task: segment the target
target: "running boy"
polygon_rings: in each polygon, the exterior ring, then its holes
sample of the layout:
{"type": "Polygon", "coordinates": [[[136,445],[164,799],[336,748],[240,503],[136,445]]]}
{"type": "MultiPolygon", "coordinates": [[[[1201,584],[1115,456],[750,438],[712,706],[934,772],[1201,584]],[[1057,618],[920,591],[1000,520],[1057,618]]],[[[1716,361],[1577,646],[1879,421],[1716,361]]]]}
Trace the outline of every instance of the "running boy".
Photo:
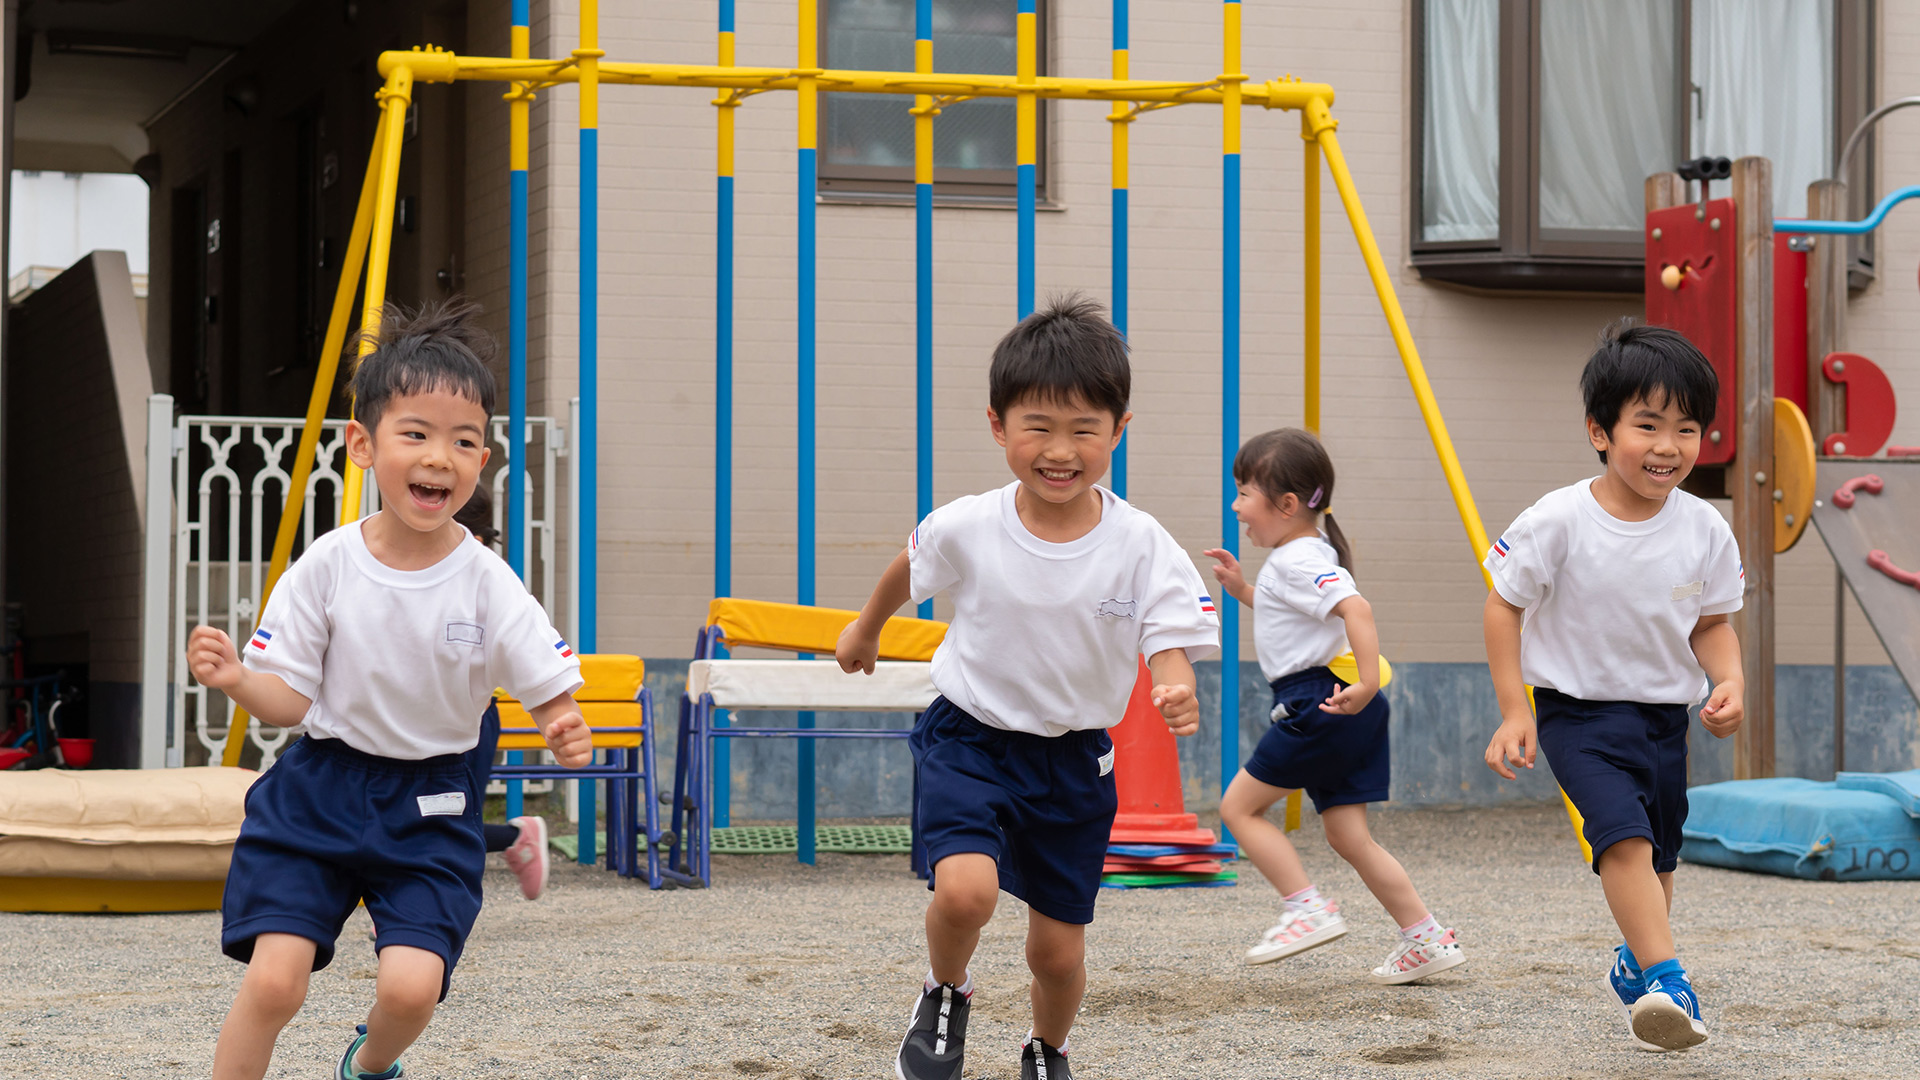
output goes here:
{"type": "Polygon", "coordinates": [[[390,1080],[404,1073],[398,1057],[425,1029],[448,984],[480,905],[484,849],[480,826],[481,795],[464,754],[476,745],[480,717],[497,685],[528,702],[548,745],[563,765],[585,764],[592,740],[571,693],[581,685],[578,661],[514,574],[451,519],[472,493],[488,454],[483,441],[494,401],[490,339],[472,322],[473,306],[457,302],[408,316],[389,308],[376,350],[361,361],[351,380],[358,411],[347,432],[348,456],[374,477],[385,507],[371,518],[321,535],[278,583],[242,661],[225,633],[202,625],[191,634],[187,659],[196,680],[222,692],[265,723],[308,730],[250,790],[223,901],[222,951],[249,966],[215,1050],[214,1080],[256,1080],[266,1073],[277,1035],[305,1001],[309,973],[329,964],[343,923],[363,897],[378,929],[376,1003],[339,1062],[338,1080],[390,1080]]]}
{"type": "Polygon", "coordinates": [[[1658,327],[1632,326],[1608,330],[1581,376],[1588,435],[1605,468],[1599,476],[1550,493],[1521,515],[1491,549],[1485,561],[1494,583],[1484,615],[1489,664],[1504,719],[1484,755],[1489,768],[1512,780],[1512,764],[1532,768],[1537,746],[1579,812],[1609,907],[1624,936],[1605,982],[1610,1003],[1625,1013],[1635,1043],[1645,1050],[1678,1050],[1705,1042],[1707,1033],[1689,977],[1678,961],[1669,921],[1675,867],[1685,818],[1688,709],[1712,680],[1700,722],[1715,737],[1729,737],[1742,722],[1744,685],[1739,644],[1727,617],[1742,606],[1744,577],[1735,536],[1715,508],[1678,488],[1698,459],[1703,421],[1715,415],[1719,387],[1710,364],[1681,334],[1658,327]],[[1534,685],[1537,721],[1524,691],[1534,685]]]}
{"type": "Polygon", "coordinates": [[[903,603],[949,592],[955,615],[931,668],[940,696],[920,718],[910,741],[919,775],[918,826],[933,870],[926,930],[931,964],[895,1062],[900,1080],[960,1080],[973,982],[967,966],[1002,888],[1029,905],[1027,945],[1033,1020],[1021,1057],[1022,1080],[1069,1080],[1068,1033],[1085,989],[1084,932],[1091,920],[1116,807],[1110,727],[1121,721],[1143,653],[1153,677],[1151,699],[1177,736],[1198,730],[1192,663],[1218,649],[1218,618],[1190,558],[1153,518],[1097,486],[1129,420],[1130,371],[1125,340],[1091,300],[1068,296],[1021,322],[995,348],[990,373],[988,421],[1016,481],[997,490],[956,500],[928,515],[884,573],[862,613],[841,635],[835,655],[845,671],[873,671],[881,628],[903,603]]]}

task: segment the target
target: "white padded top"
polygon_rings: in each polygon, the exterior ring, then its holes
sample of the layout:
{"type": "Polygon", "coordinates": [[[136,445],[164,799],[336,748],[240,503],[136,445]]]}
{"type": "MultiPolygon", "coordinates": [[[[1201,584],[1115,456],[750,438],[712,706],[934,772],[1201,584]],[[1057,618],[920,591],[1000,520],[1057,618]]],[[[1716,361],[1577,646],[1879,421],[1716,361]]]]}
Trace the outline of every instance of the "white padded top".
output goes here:
{"type": "Polygon", "coordinates": [[[876,711],[924,711],[939,694],[931,680],[930,662],[880,661],[872,675],[843,673],[836,661],[762,660],[728,660],[693,660],[689,669],[687,692],[696,702],[702,694],[711,694],[716,706],[733,709],[876,711]]]}

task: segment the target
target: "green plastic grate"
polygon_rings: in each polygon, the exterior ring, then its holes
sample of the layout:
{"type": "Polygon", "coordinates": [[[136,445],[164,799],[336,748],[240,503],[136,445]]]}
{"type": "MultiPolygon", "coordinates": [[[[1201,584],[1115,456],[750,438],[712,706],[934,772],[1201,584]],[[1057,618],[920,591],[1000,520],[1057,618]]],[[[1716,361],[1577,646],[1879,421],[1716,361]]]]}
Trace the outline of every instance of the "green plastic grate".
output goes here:
{"type": "MultiPolygon", "coordinates": [[[[816,851],[823,852],[872,854],[909,854],[912,839],[910,827],[905,825],[816,825],[816,851]]],[[[741,826],[713,830],[712,852],[716,854],[797,854],[797,826],[741,826]]],[[[574,835],[550,837],[549,846],[571,859],[578,858],[578,837],[574,835]]],[[[605,852],[605,833],[596,832],[596,851],[605,852]]]]}
{"type": "MultiPolygon", "coordinates": [[[[911,828],[904,825],[820,825],[815,828],[816,851],[843,853],[878,853],[905,854],[911,850],[911,828]]],[[[712,851],[716,854],[795,854],[798,849],[798,829],[793,826],[742,826],[716,829],[712,832],[712,851]]]]}

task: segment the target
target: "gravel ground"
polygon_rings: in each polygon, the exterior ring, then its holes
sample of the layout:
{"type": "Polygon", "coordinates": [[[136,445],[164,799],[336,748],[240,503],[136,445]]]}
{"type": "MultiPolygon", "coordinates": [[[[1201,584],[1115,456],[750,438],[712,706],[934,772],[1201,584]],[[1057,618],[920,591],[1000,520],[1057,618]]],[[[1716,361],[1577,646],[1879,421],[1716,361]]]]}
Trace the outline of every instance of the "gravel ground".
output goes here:
{"type": "MultiPolygon", "coordinates": [[[[1909,1074],[1920,1047],[1920,883],[1809,883],[1687,865],[1680,872],[1675,927],[1706,1006],[1712,1041],[1688,1053],[1658,1057],[1635,1051],[1598,991],[1613,934],[1596,881],[1583,866],[1557,808],[1376,813],[1376,835],[1403,860],[1442,920],[1458,927],[1471,963],[1417,987],[1374,987],[1364,977],[1395,941],[1391,921],[1322,842],[1313,816],[1299,836],[1310,872],[1345,906],[1354,930],[1343,941],[1271,966],[1242,967],[1239,954],[1275,916],[1276,898],[1249,865],[1238,888],[1104,893],[1089,938],[1089,990],[1072,1048],[1081,1080],[1194,1077],[1889,1077],[1909,1074]]],[[[411,1077],[735,1077],[805,1080],[890,1076],[892,1052],[924,962],[920,925],[927,897],[901,857],[824,855],[812,870],[781,856],[716,858],[716,889],[653,893],[600,871],[557,863],[548,895],[536,904],[520,901],[505,870],[489,871],[487,904],[439,1017],[407,1058],[411,1077]]],[[[243,969],[217,954],[218,914],[162,916],[0,916],[0,1056],[9,1073],[67,1077],[202,1076],[243,969]]],[[[371,997],[374,965],[363,912],[351,922],[334,965],[315,976],[307,1007],[283,1033],[271,1077],[327,1076],[371,997]]],[[[1012,1079],[1026,1019],[1022,905],[1005,896],[977,957],[970,1076],[1012,1079]]]]}

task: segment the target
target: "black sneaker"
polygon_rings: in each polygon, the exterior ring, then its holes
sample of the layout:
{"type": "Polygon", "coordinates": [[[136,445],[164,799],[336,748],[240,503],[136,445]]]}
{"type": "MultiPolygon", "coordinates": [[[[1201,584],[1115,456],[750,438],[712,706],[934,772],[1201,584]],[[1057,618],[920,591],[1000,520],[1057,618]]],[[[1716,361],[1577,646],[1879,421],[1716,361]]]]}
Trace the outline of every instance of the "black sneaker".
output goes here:
{"type": "Polygon", "coordinates": [[[922,992],[911,1016],[910,1025],[896,1057],[896,1076],[901,1080],[961,1080],[967,1020],[970,1008],[970,996],[960,994],[952,984],[944,984],[922,992]]]}
{"type": "Polygon", "coordinates": [[[1067,1056],[1048,1045],[1037,1035],[1028,1039],[1023,1049],[1021,1061],[1021,1080],[1072,1080],[1067,1056]]]}

